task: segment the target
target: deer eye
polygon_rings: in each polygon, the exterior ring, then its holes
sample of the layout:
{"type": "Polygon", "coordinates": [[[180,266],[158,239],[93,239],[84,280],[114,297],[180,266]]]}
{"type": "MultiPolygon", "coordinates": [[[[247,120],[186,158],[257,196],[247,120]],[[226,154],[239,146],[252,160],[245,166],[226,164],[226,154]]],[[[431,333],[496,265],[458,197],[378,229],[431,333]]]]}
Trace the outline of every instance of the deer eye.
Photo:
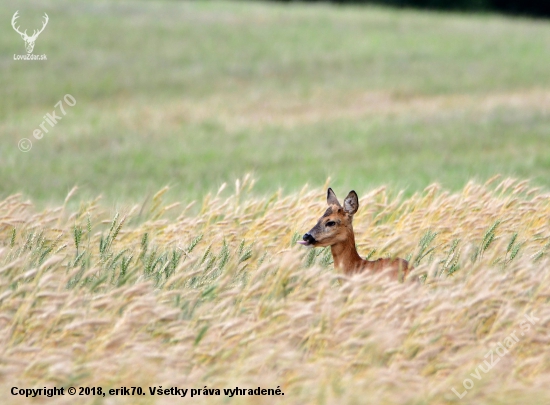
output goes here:
{"type": "Polygon", "coordinates": [[[325,225],[329,227],[335,226],[336,224],[336,222],[332,221],[330,221],[325,224],[325,225]]]}

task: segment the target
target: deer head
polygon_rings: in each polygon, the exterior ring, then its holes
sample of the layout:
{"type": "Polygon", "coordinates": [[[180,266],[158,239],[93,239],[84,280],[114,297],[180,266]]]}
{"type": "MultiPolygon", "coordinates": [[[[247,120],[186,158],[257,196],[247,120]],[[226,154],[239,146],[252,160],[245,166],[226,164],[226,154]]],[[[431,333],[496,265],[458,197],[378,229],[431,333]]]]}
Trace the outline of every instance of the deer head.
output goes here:
{"type": "Polygon", "coordinates": [[[348,275],[365,271],[378,272],[390,269],[389,275],[394,279],[402,280],[413,267],[407,261],[400,258],[382,258],[372,261],[362,259],[356,250],[354,233],[352,225],[353,216],[357,212],[359,205],[357,194],[353,190],[349,192],[342,206],[331,188],[327,192],[327,201],[328,207],[323,215],[312,229],[303,235],[303,240],[298,242],[304,246],[321,247],[330,246],[335,268],[348,275]]]}
{"type": "Polygon", "coordinates": [[[16,27],[16,21],[19,16],[17,10],[13,16],[12,21],[12,26],[15,31],[20,34],[22,38],[26,43],[25,47],[28,54],[32,53],[36,40],[39,35],[44,29],[48,23],[49,19],[48,15],[45,13],[43,25],[40,30],[34,30],[33,35],[29,36],[27,35],[27,31],[23,32],[19,31],[19,27],[16,27]]]}
{"type": "Polygon", "coordinates": [[[328,208],[312,229],[303,236],[303,241],[298,242],[307,246],[322,247],[331,246],[340,243],[344,243],[351,240],[354,240],[352,224],[353,215],[356,213],[359,206],[358,197],[354,190],[350,191],[344,201],[343,207],[339,202],[333,190],[330,187],[327,192],[327,200],[328,208]]]}

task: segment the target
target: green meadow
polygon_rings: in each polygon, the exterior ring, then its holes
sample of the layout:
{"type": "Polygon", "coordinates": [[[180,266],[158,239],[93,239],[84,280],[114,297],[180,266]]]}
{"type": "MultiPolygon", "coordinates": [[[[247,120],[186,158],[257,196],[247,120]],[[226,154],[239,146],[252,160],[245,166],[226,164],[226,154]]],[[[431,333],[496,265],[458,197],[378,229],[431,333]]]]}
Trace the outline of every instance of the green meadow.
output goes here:
{"type": "Polygon", "coordinates": [[[113,1],[55,1],[28,3],[6,0],[0,6],[0,131],[0,197],[20,192],[40,206],[59,203],[75,185],[81,198],[103,197],[109,204],[141,201],[167,184],[169,201],[191,201],[221,186],[251,172],[257,180],[255,194],[262,195],[281,189],[289,194],[308,184],[315,187],[323,185],[329,176],[335,188],[365,190],[387,184],[410,195],[435,181],[452,190],[459,190],[471,179],[483,181],[496,174],[532,179],[535,185],[550,186],[549,108],[550,104],[550,26],[549,22],[489,15],[451,14],[371,7],[240,2],[113,1]],[[24,43],[8,23],[17,9],[22,30],[40,28],[44,11],[49,14],[49,24],[37,39],[34,54],[47,54],[47,61],[13,61],[13,54],[25,54],[24,43]],[[66,94],[74,96],[78,103],[40,140],[32,136],[47,115],[66,94]],[[22,137],[32,141],[32,149],[25,154],[17,148],[22,137]]]}
{"type": "Polygon", "coordinates": [[[550,246],[550,22],[490,15],[474,15],[321,4],[243,2],[4,0],[0,5],[0,395],[5,404],[163,405],[187,402],[197,404],[408,404],[545,405],[549,404],[550,246]],[[388,279],[384,273],[347,276],[335,270],[330,248],[308,249],[296,243],[326,209],[326,189],[330,185],[341,199],[353,188],[360,197],[353,224],[358,252],[370,258],[397,257],[409,259],[414,268],[402,284],[388,279]],[[23,40],[8,24],[18,9],[21,30],[39,29],[46,12],[50,21],[36,41],[34,53],[48,55],[45,61],[13,60],[25,51],[23,40]],[[64,389],[63,395],[30,399],[24,393],[44,387],[64,389]],[[54,126],[42,122],[53,113],[62,117],[54,126]],[[189,389],[187,398],[166,391],[189,389]]]}

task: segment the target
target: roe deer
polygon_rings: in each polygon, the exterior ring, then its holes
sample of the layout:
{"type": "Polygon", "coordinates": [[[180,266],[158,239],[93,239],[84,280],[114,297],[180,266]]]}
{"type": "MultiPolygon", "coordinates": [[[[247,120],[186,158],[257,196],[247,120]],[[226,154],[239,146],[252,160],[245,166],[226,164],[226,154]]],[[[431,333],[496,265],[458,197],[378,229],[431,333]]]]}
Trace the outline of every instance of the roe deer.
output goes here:
{"type": "Polygon", "coordinates": [[[313,228],[303,236],[303,241],[299,241],[301,245],[316,247],[325,247],[330,246],[335,268],[348,275],[365,271],[378,272],[390,268],[390,276],[397,280],[403,279],[412,268],[406,260],[399,258],[383,258],[373,261],[365,260],[360,257],[356,250],[354,233],[352,225],[353,215],[357,212],[359,205],[357,194],[352,190],[345,199],[342,207],[332,189],[329,188],[327,194],[327,203],[329,207],[313,228]]]}

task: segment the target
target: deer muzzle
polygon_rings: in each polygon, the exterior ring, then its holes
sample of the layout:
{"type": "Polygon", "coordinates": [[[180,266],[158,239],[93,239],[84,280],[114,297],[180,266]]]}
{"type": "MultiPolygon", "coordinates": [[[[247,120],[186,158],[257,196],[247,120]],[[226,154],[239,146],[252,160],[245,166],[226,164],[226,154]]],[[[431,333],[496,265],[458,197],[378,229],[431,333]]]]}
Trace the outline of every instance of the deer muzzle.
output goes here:
{"type": "Polygon", "coordinates": [[[299,243],[306,246],[313,245],[317,242],[316,241],[314,237],[309,233],[307,233],[303,235],[302,241],[298,241],[298,243],[299,243]]]}

